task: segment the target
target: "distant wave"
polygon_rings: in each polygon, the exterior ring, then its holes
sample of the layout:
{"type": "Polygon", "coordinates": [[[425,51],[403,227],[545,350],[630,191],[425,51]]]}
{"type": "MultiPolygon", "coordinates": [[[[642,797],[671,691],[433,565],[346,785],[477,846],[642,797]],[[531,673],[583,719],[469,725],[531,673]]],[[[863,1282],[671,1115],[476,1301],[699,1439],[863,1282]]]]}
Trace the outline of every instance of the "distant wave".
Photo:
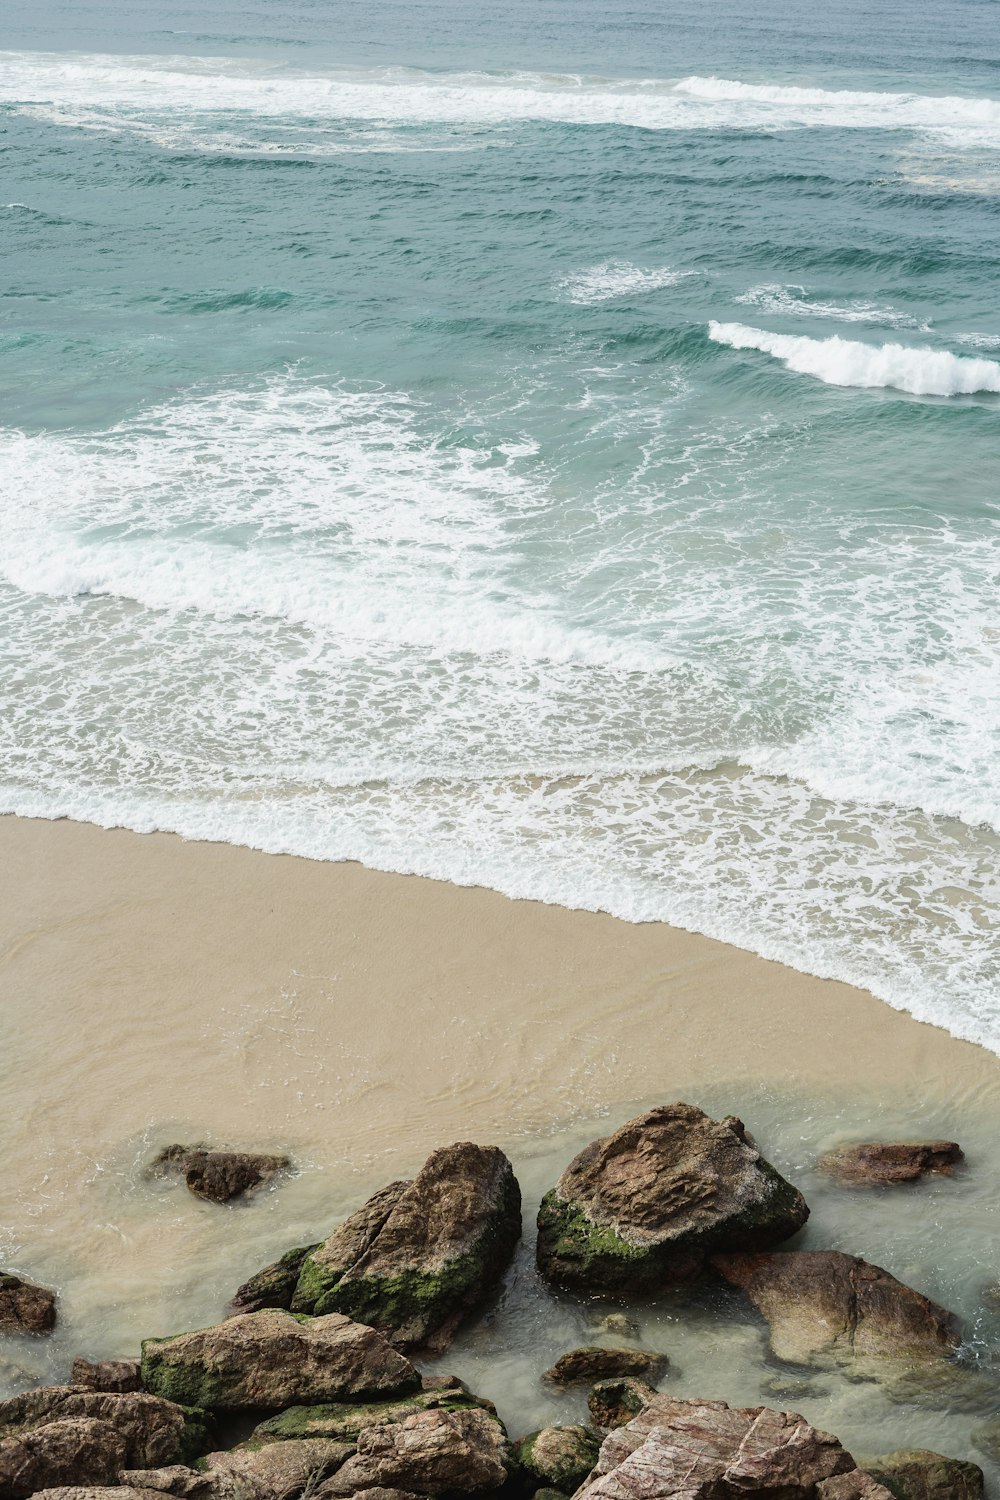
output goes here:
{"type": "Polygon", "coordinates": [[[943,396],[1000,392],[1000,364],[984,359],[965,358],[927,347],[915,348],[893,343],[875,346],[834,336],[823,340],[774,333],[740,324],[709,322],[709,336],[714,342],[741,350],[756,350],[774,356],[793,371],[813,376],[830,385],[891,388],[914,394],[943,396]]]}
{"type": "Polygon", "coordinates": [[[268,67],[241,59],[6,52],[0,55],[0,103],[39,118],[82,128],[138,132],[162,144],[300,151],[406,148],[392,138],[331,141],[331,122],[377,122],[381,125],[491,126],[520,121],[629,126],[646,129],[789,129],[813,127],[916,131],[944,136],[952,146],[995,147],[1000,141],[1000,99],[806,88],[707,77],[623,79],[525,72],[442,74],[407,68],[341,68],[320,72],[268,67]],[[261,141],[232,129],[226,115],[254,121],[298,121],[294,131],[261,141]]]}
{"type": "Polygon", "coordinates": [[[656,269],[644,269],[624,261],[611,261],[569,276],[560,283],[560,289],[568,300],[578,305],[590,305],[670,287],[696,274],[692,271],[676,271],[663,267],[656,269]]]}

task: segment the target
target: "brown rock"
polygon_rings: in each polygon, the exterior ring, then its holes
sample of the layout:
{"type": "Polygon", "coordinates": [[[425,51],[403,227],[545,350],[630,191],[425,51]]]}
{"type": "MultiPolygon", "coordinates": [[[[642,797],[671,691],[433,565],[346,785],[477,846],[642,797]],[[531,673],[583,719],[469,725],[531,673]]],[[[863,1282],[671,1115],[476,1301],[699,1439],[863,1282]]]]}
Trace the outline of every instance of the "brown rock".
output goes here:
{"type": "Polygon", "coordinates": [[[123,1462],[132,1465],[160,1465],[175,1461],[189,1445],[189,1424],[184,1412],[172,1402],[144,1392],[123,1393],[99,1392],[75,1386],[50,1386],[24,1392],[0,1404],[0,1446],[35,1431],[47,1432],[50,1426],[78,1420],[94,1421],[108,1425],[123,1445],[123,1462]]]}
{"type": "Polygon", "coordinates": [[[744,1500],[749,1493],[778,1500],[814,1500],[820,1493],[828,1500],[892,1500],[887,1491],[867,1487],[869,1477],[859,1475],[853,1459],[832,1436],[811,1427],[801,1416],[762,1408],[736,1409],[715,1401],[686,1401],[659,1394],[637,1417],[605,1438],[592,1479],[578,1492],[589,1500],[667,1500],[744,1500]],[[851,1477],[859,1476],[838,1495],[837,1487],[825,1492],[822,1486],[839,1476],[851,1477]]]}
{"type": "Polygon", "coordinates": [[[0,1331],[48,1332],[56,1325],[56,1297],[54,1292],[25,1280],[13,1273],[0,1273],[0,1331]]]}
{"type": "Polygon", "coordinates": [[[885,1456],[858,1460],[863,1468],[900,1500],[983,1500],[985,1485],[983,1471],[973,1462],[948,1458],[928,1450],[898,1450],[885,1456]]]}
{"type": "Polygon", "coordinates": [[[924,1141],[917,1142],[873,1143],[869,1142],[843,1145],[819,1157],[818,1167],[845,1183],[877,1185],[913,1182],[930,1173],[950,1175],[956,1166],[964,1160],[964,1154],[957,1143],[948,1141],[924,1141]]]}
{"type": "Polygon", "coordinates": [[[849,1473],[841,1474],[820,1482],[816,1487],[816,1500],[894,1500],[893,1493],[879,1483],[874,1477],[859,1469],[849,1473]]]}
{"type": "Polygon", "coordinates": [[[278,1410],[311,1402],[385,1398],[417,1389],[421,1381],[413,1365],[375,1330],[337,1314],[300,1321],[279,1308],[235,1316],[214,1327],[161,1340],[151,1339],[143,1343],[142,1370],[145,1388],[183,1405],[208,1408],[278,1410]]]}
{"type": "Polygon", "coordinates": [[[289,1310],[304,1260],[309,1253],[317,1249],[317,1245],[294,1248],[287,1252],[276,1262],[256,1273],[238,1288],[230,1304],[230,1314],[248,1313],[271,1307],[289,1310]]]}
{"type": "Polygon", "coordinates": [[[122,1436],[109,1422],[85,1417],[71,1417],[0,1439],[0,1494],[7,1500],[25,1500],[40,1490],[65,1485],[113,1485],[125,1460],[126,1444],[122,1436]]]}
{"type": "Polygon", "coordinates": [[[495,1416],[496,1408],[492,1402],[474,1395],[453,1377],[442,1381],[440,1388],[420,1391],[396,1400],[379,1402],[326,1403],[308,1406],[297,1405],[286,1409],[258,1425],[251,1435],[251,1441],[281,1441],[293,1438],[319,1437],[354,1443],[365,1428],[377,1425],[398,1424],[420,1410],[479,1408],[495,1416]]]}
{"type": "Polygon", "coordinates": [[[511,1463],[509,1446],[500,1423],[479,1409],[455,1412],[435,1411],[417,1413],[399,1424],[367,1428],[359,1435],[357,1455],[317,1492],[317,1500],[333,1500],[373,1488],[398,1488],[424,1495],[447,1493],[463,1494],[499,1488],[506,1481],[511,1463]]]}
{"type": "Polygon", "coordinates": [[[587,1346],[569,1352],[560,1357],[552,1367],[545,1372],[543,1378],[558,1385],[564,1385],[631,1376],[652,1382],[660,1378],[669,1366],[667,1355],[631,1348],[608,1348],[600,1346],[587,1346]]]}
{"type": "Polygon", "coordinates": [[[309,1439],[268,1445],[260,1448],[240,1448],[208,1454],[199,1470],[178,1466],[142,1471],[124,1471],[123,1482],[136,1488],[190,1500],[279,1500],[301,1494],[308,1485],[312,1489],[339,1468],[354,1450],[352,1446],[316,1439],[309,1439]]]}
{"type": "Polygon", "coordinates": [[[776,1357],[797,1364],[823,1365],[870,1362],[887,1361],[909,1364],[948,1360],[961,1342],[955,1316],[892,1277],[888,1272],[861,1259],[834,1251],[716,1256],[711,1262],[731,1284],[742,1288],[769,1323],[771,1348],[776,1357]]]}
{"type": "Polygon", "coordinates": [[[282,1155],[216,1150],[198,1146],[171,1145],[161,1152],[152,1165],[153,1172],[175,1171],[182,1174],[190,1191],[203,1199],[221,1203],[246,1193],[291,1165],[289,1158],[282,1155]]]}
{"type": "Polygon", "coordinates": [[[657,1394],[652,1386],[634,1377],[603,1380],[595,1384],[588,1397],[588,1406],[591,1417],[597,1427],[606,1430],[623,1426],[645,1408],[657,1394]]]}
{"type": "Polygon", "coordinates": [[[381,1330],[403,1349],[423,1347],[439,1352],[448,1346],[461,1320],[493,1289],[509,1262],[521,1230],[520,1191],[507,1157],[497,1148],[462,1142],[433,1152],[412,1183],[394,1183],[379,1192],[304,1260],[292,1304],[293,1311],[323,1313],[338,1311],[381,1330]]]}
{"type": "Polygon", "coordinates": [[[619,1296],[643,1293],[696,1276],[712,1251],[764,1249],[789,1237],[804,1225],[809,1211],[801,1195],[765,1161],[737,1118],[714,1121],[700,1109],[680,1103],[653,1109],[585,1148],[566,1169],[555,1188],[546,1195],[539,1210],[537,1256],[541,1273],[559,1285],[619,1296]]]}
{"type": "Polygon", "coordinates": [[[32,1500],[160,1500],[161,1492],[118,1485],[110,1486],[71,1485],[69,1486],[37,1491],[32,1500]]]}
{"type": "Polygon", "coordinates": [[[142,1384],[140,1364],[138,1360],[108,1360],[93,1362],[78,1357],[73,1361],[71,1383],[75,1386],[82,1387],[92,1391],[124,1393],[142,1390],[142,1384]]]}

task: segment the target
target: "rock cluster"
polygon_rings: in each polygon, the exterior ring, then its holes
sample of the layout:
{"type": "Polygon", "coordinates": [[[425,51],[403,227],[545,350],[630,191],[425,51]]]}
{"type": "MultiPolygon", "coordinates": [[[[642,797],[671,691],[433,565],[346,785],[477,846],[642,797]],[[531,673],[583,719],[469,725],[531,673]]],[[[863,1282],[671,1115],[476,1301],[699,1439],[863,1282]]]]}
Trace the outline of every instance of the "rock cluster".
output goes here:
{"type": "MultiPolygon", "coordinates": [[[[74,1361],[72,1385],[40,1388],[0,1404],[0,1500],[442,1500],[750,1500],[982,1500],[984,1479],[976,1464],[918,1450],[860,1461],[794,1411],[674,1397],[654,1389],[669,1364],[661,1353],[603,1342],[567,1352],[545,1374],[558,1387],[588,1382],[590,1424],[549,1425],[511,1442],[494,1406],[452,1377],[420,1374],[408,1353],[446,1348],[460,1322],[495,1292],[520,1234],[520,1192],[509,1161],[497,1148],[462,1143],[434,1152],[414,1179],[383,1187],[321,1243],[291,1250],[238,1289],[230,1318],[212,1327],[143,1342],[142,1360],[74,1361]]],[[[878,1267],[839,1252],[773,1249],[803,1226],[809,1212],[800,1194],[765,1161],[738,1119],[715,1120],[686,1104],[652,1110],[581,1152],[544,1199],[539,1213],[537,1263],[547,1279],[590,1295],[640,1296],[703,1275],[739,1288],[768,1323],[775,1358],[882,1379],[888,1394],[956,1378],[958,1328],[952,1316],[878,1267]]],[[[639,1333],[626,1313],[604,1314],[600,1337],[639,1333]]],[[[806,1391],[804,1378],[774,1376],[776,1393],[806,1391]]],[[[975,1438],[987,1452],[996,1439],[989,1423],[975,1438]]]]}

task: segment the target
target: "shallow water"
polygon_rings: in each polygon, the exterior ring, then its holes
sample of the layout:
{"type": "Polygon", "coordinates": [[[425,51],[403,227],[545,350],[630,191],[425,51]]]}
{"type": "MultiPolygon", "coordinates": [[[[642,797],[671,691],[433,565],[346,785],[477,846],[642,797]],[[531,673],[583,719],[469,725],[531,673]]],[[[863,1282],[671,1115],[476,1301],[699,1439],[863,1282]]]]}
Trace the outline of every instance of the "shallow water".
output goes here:
{"type": "MultiPolygon", "coordinates": [[[[1000,1411],[996,1374],[1000,1343],[1000,1312],[982,1298],[996,1271],[995,1114],[965,1099],[928,1105],[799,1097],[767,1090],[729,1093],[700,1089],[697,1100],[717,1115],[738,1109],[768,1157],[803,1190],[813,1213],[795,1247],[839,1249],[864,1256],[960,1314],[964,1328],[963,1363],[986,1379],[971,1398],[940,1407],[892,1402],[878,1386],[836,1373],[785,1367],[768,1354],[763,1325],[726,1290],[671,1294],[634,1308],[641,1346],[666,1351],[672,1364],[660,1387],[682,1394],[797,1409],[863,1455],[918,1445],[981,1462],[999,1495],[1000,1470],[971,1444],[970,1432],[1000,1411]],[[915,1187],[875,1190],[839,1188],[815,1170],[816,1155],[845,1139],[929,1136],[955,1137],[964,1144],[968,1163],[951,1178],[932,1178],[915,1187]],[[792,1382],[784,1398],[765,1386],[775,1379],[792,1382]]],[[[45,1203],[43,1183],[36,1202],[45,1226],[34,1245],[30,1273],[59,1287],[64,1320],[50,1339],[3,1339],[2,1390],[7,1393],[33,1381],[65,1379],[74,1354],[131,1356],[143,1338],[214,1322],[240,1280],[283,1250],[321,1237],[377,1186],[420,1162],[376,1164],[346,1180],[328,1143],[299,1164],[299,1174],[241,1204],[221,1207],[196,1201],[180,1184],[148,1179],[144,1165],[166,1140],[191,1138],[190,1127],[176,1121],[98,1162],[73,1199],[45,1203]]],[[[525,1237],[497,1303],[470,1324],[434,1368],[459,1374],[477,1391],[494,1399],[513,1436],[551,1420],[574,1421],[585,1415],[585,1392],[556,1393],[539,1378],[559,1354],[586,1341],[623,1342],[598,1326],[611,1305],[553,1293],[540,1282],[533,1268],[533,1220],[539,1199],[579,1147],[635,1112],[631,1106],[600,1120],[585,1120],[506,1142],[525,1196],[525,1237]]]]}
{"type": "Polygon", "coordinates": [[[996,918],[1000,896],[1000,654],[996,461],[1000,344],[997,309],[1000,95],[991,3],[806,7],[663,1],[607,10],[583,0],[508,6],[276,3],[261,11],[160,0],[154,5],[14,1],[6,7],[0,74],[4,286],[0,295],[0,809],[149,828],[412,871],[642,920],[664,919],[857,985],[998,1050],[996,918]]]}

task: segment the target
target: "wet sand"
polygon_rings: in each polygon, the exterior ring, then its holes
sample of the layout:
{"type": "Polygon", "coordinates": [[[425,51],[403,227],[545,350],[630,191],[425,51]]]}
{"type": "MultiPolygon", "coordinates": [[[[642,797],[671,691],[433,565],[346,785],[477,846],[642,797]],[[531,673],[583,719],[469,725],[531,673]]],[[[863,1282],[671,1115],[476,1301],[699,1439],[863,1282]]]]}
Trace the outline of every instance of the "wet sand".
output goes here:
{"type": "Polygon", "coordinates": [[[647,1097],[669,1098],[696,1085],[774,1081],[822,1090],[916,1091],[982,1098],[1000,1087],[1000,1059],[841,983],[811,978],[724,944],[658,924],[630,925],[615,918],[518,901],[481,889],[150,834],[7,817],[0,820],[0,988],[5,1026],[5,1111],[17,1160],[31,1173],[72,1145],[94,1160],[156,1123],[182,1119],[208,1139],[313,1148],[334,1140],[344,1167],[360,1169],[377,1158],[406,1156],[458,1135],[508,1138],[647,1097]]]}

